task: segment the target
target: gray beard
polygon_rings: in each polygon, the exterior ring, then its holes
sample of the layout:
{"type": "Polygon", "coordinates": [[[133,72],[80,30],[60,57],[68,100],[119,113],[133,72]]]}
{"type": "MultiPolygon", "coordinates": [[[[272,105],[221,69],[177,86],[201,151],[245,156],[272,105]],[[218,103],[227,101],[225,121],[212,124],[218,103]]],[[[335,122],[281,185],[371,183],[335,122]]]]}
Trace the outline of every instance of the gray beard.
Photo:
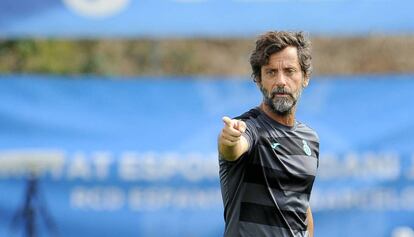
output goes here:
{"type": "Polygon", "coordinates": [[[302,89],[298,89],[300,90],[295,95],[283,88],[277,88],[270,93],[260,85],[260,89],[263,95],[263,102],[275,113],[282,116],[285,116],[291,113],[301,95],[302,89]],[[276,97],[276,93],[288,93],[290,97],[286,97],[280,98],[276,97]]]}

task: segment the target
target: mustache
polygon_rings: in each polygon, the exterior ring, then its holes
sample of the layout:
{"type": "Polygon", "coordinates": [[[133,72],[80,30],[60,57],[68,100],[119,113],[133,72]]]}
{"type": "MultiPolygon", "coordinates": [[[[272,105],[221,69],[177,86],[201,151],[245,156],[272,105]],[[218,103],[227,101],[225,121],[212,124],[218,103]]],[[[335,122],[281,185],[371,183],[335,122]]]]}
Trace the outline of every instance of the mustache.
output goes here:
{"type": "Polygon", "coordinates": [[[283,94],[287,94],[291,97],[294,98],[293,94],[290,91],[283,87],[277,87],[279,88],[274,88],[276,89],[272,90],[270,94],[272,98],[276,96],[276,94],[283,93],[283,94]]]}

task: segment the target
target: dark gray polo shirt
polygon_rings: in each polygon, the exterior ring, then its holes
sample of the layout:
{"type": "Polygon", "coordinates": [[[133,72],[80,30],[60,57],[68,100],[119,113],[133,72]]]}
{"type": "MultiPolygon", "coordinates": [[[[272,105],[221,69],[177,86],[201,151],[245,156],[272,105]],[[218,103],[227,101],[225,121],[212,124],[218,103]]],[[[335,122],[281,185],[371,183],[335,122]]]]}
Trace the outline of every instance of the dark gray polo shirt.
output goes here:
{"type": "Polygon", "coordinates": [[[233,163],[219,158],[221,188],[224,207],[225,231],[224,236],[229,237],[264,237],[269,236],[276,237],[301,237],[308,236],[307,227],[307,212],[310,196],[318,165],[319,149],[319,139],[316,133],[304,124],[298,122],[292,127],[285,126],[275,121],[269,117],[257,107],[236,118],[245,121],[247,126],[246,132],[243,134],[249,143],[249,150],[233,163]]]}

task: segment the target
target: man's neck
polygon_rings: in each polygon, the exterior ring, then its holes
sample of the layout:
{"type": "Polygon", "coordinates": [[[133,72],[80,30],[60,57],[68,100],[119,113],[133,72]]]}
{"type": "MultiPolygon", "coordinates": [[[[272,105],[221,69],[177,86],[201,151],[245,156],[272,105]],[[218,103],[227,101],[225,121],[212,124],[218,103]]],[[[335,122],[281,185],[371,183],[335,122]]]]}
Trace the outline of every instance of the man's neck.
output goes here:
{"type": "Polygon", "coordinates": [[[294,126],[295,122],[295,113],[296,107],[293,107],[291,111],[291,112],[286,115],[281,115],[274,112],[273,112],[269,106],[263,103],[261,103],[260,107],[264,113],[274,120],[283,125],[291,127],[294,126]]]}

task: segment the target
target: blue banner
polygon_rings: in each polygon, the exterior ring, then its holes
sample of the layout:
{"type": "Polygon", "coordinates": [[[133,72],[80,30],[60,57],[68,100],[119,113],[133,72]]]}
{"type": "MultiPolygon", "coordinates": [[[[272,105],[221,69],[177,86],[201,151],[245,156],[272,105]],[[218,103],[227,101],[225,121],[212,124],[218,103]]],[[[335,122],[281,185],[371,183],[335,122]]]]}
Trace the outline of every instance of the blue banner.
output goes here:
{"type": "MultiPolygon", "coordinates": [[[[222,125],[221,116],[235,116],[260,103],[261,95],[252,80],[233,80],[229,78],[139,78],[128,80],[83,76],[78,79],[54,76],[2,75],[0,84],[0,236],[30,236],[34,232],[39,236],[149,236],[192,236],[209,237],[222,236],[224,227],[223,210],[219,187],[216,139],[222,125]]],[[[414,236],[414,110],[411,104],[414,85],[411,75],[385,75],[381,76],[365,76],[314,78],[303,94],[298,111],[298,118],[319,132],[321,143],[320,166],[311,199],[315,222],[315,237],[363,237],[367,236],[386,237],[414,236]]]]}
{"type": "Polygon", "coordinates": [[[146,37],[251,37],[268,30],[280,29],[287,30],[303,30],[313,34],[342,35],[356,35],[376,33],[383,34],[409,34],[414,32],[414,16],[411,11],[414,7],[414,2],[409,0],[260,0],[113,0],[1,0],[0,4],[0,37],[36,37],[85,38],[108,37],[123,38],[146,37]]]}

